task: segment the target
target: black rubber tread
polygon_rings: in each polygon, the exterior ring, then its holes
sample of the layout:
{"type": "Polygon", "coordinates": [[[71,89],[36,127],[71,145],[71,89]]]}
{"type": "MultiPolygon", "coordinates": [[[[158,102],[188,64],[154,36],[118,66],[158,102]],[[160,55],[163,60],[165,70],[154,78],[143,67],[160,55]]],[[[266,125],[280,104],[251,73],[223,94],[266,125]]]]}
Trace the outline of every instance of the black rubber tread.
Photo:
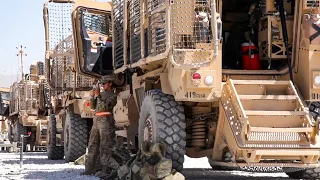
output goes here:
{"type": "Polygon", "coordinates": [[[15,127],[17,131],[15,132],[17,132],[14,136],[14,141],[16,142],[20,142],[20,136],[21,134],[26,135],[27,135],[27,127],[24,126],[17,121],[16,121],[14,125],[14,129],[15,127]]]}
{"type": "Polygon", "coordinates": [[[320,115],[320,102],[313,102],[309,104],[309,110],[311,114],[315,121],[320,115]]]}
{"type": "Polygon", "coordinates": [[[153,132],[152,135],[152,142],[165,142],[166,146],[166,157],[172,160],[172,164],[173,168],[180,172],[183,170],[184,157],[186,144],[185,119],[184,109],[181,103],[175,101],[173,96],[162,93],[162,91],[157,89],[146,92],[141,107],[139,122],[139,146],[141,147],[143,140],[144,129],[144,125],[148,116],[151,115],[153,132]]]}
{"type": "Polygon", "coordinates": [[[81,156],[85,154],[88,140],[88,131],[87,124],[86,120],[81,118],[80,115],[69,112],[66,117],[66,120],[64,128],[64,147],[65,161],[68,162],[73,162],[81,156]],[[68,137],[66,133],[67,133],[67,127],[69,131],[69,140],[65,139],[68,137]],[[68,146],[70,148],[67,148],[67,143],[69,143],[68,146]]]}
{"type": "Polygon", "coordinates": [[[9,124],[8,125],[8,139],[10,142],[11,143],[15,142],[14,141],[14,137],[12,133],[13,126],[9,124]]]}
{"type": "Polygon", "coordinates": [[[312,168],[308,169],[304,169],[299,171],[291,172],[286,172],[286,173],[290,178],[297,179],[320,179],[320,168],[312,168]]]}
{"type": "Polygon", "coordinates": [[[47,144],[46,149],[47,147],[47,155],[49,160],[59,160],[64,158],[64,147],[62,146],[56,146],[56,135],[57,131],[56,124],[56,120],[54,116],[55,115],[50,115],[50,118],[48,124],[47,144]]]}
{"type": "Polygon", "coordinates": [[[33,132],[32,133],[29,138],[30,150],[31,151],[33,151],[34,148],[36,152],[36,131],[35,131],[33,132]]]}

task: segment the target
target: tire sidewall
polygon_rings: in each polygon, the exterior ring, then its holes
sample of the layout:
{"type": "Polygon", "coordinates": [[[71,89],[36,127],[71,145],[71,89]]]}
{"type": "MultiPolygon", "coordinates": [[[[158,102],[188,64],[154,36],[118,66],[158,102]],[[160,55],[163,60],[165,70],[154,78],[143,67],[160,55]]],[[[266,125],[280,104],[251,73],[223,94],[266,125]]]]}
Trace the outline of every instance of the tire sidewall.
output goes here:
{"type": "Polygon", "coordinates": [[[69,159],[71,146],[71,138],[70,140],[71,136],[70,131],[71,131],[72,127],[71,129],[71,121],[69,113],[67,113],[66,116],[65,124],[64,129],[64,149],[65,159],[69,159]],[[69,134],[66,133],[68,133],[69,131],[69,134]],[[68,138],[70,139],[67,139],[68,138]],[[67,144],[68,143],[70,144],[67,144]]]}
{"type": "Polygon", "coordinates": [[[156,89],[147,92],[142,102],[140,110],[139,123],[138,133],[139,149],[142,149],[142,144],[144,140],[144,126],[146,122],[149,115],[152,128],[152,134],[151,139],[152,143],[164,143],[166,150],[164,156],[167,158],[172,160],[172,167],[176,170],[180,172],[183,170],[184,157],[185,153],[185,140],[186,136],[185,131],[185,119],[183,106],[179,103],[175,101],[173,96],[165,94],[160,90],[156,89]]]}
{"type": "Polygon", "coordinates": [[[15,142],[14,141],[14,137],[12,132],[13,130],[13,128],[11,124],[8,124],[8,139],[10,142],[11,143],[15,142]]]}
{"type": "Polygon", "coordinates": [[[52,122],[53,124],[52,117],[53,116],[48,117],[50,118],[48,123],[48,127],[47,140],[47,154],[53,153],[51,151],[51,149],[54,147],[52,147],[55,143],[53,140],[52,134],[53,132],[53,127],[52,122]]]}
{"type": "Polygon", "coordinates": [[[139,142],[140,149],[144,140],[144,126],[149,115],[150,115],[151,119],[152,127],[152,142],[157,142],[158,138],[157,137],[157,122],[156,109],[154,105],[154,103],[151,96],[146,96],[142,103],[141,108],[139,120],[139,142]]]}

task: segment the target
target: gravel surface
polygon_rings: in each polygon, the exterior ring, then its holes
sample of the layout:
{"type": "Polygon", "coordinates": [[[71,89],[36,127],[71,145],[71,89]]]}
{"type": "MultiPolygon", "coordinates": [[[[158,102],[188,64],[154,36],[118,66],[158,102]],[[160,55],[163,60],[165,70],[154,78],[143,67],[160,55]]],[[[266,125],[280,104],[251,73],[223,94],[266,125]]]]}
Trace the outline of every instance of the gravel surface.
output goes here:
{"type": "MultiPolygon", "coordinates": [[[[84,166],[77,165],[71,165],[64,162],[64,160],[47,160],[46,152],[38,152],[30,153],[28,152],[24,154],[24,161],[23,168],[24,169],[20,170],[19,158],[19,154],[15,153],[4,153],[0,152],[0,180],[15,180],[22,179],[45,180],[71,180],[75,179],[88,180],[96,180],[100,179],[95,177],[89,176],[80,176],[79,174],[84,170],[84,166]]],[[[269,179],[289,179],[286,174],[282,173],[258,173],[242,172],[234,171],[230,172],[226,171],[212,171],[207,161],[207,158],[193,159],[187,157],[184,165],[185,169],[183,173],[187,180],[198,179],[204,180],[221,179],[247,179],[249,178],[254,180],[269,179]]]]}

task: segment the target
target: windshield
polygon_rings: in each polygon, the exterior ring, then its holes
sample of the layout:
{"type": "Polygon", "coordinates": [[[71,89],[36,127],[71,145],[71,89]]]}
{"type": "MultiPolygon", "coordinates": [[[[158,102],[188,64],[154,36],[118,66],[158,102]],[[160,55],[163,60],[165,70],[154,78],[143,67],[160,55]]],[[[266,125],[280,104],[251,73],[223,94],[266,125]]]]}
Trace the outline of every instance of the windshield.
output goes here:
{"type": "Polygon", "coordinates": [[[10,100],[10,93],[8,92],[1,92],[1,96],[2,100],[10,100]]]}

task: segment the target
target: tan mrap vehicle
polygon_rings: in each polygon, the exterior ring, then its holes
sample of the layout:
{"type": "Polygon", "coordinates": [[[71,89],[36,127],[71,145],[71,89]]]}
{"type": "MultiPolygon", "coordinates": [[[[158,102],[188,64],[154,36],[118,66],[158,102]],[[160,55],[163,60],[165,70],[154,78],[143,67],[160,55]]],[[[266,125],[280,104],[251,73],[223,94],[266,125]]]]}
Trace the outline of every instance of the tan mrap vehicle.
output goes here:
{"type": "Polygon", "coordinates": [[[6,88],[2,87],[0,89],[0,122],[0,133],[8,133],[8,125],[7,118],[9,114],[10,96],[10,88],[6,88]]]}
{"type": "Polygon", "coordinates": [[[26,74],[21,80],[16,82],[11,85],[10,90],[11,97],[10,101],[8,121],[9,125],[9,134],[8,134],[10,142],[20,142],[20,134],[27,135],[31,132],[30,137],[24,139],[24,146],[23,148],[26,152],[26,145],[30,144],[30,151],[45,149],[46,145],[47,124],[48,120],[48,115],[47,108],[43,105],[45,105],[45,96],[44,92],[41,87],[45,87],[46,81],[43,75],[43,62],[38,62],[31,65],[30,68],[30,74],[26,74]]]}
{"type": "Polygon", "coordinates": [[[48,123],[47,150],[48,159],[54,160],[64,158],[66,162],[73,162],[85,153],[89,138],[89,133],[92,126],[94,114],[90,107],[90,99],[89,92],[92,88],[94,79],[87,76],[79,75],[75,70],[73,38],[71,20],[71,8],[75,2],[68,0],[50,0],[45,3],[43,11],[45,30],[46,49],[45,70],[46,75],[50,88],[51,103],[49,125],[48,123]]]}
{"type": "Polygon", "coordinates": [[[271,0],[252,1],[246,0],[235,1],[223,0],[214,1],[206,0],[175,0],[169,1],[155,0],[137,0],[127,1],[115,0],[111,3],[84,1],[78,0],[74,6],[72,13],[73,31],[76,55],[75,67],[78,73],[98,78],[104,75],[115,74],[118,86],[118,102],[114,110],[116,125],[123,130],[117,131],[117,135],[127,139],[126,148],[136,151],[143,141],[159,142],[163,141],[167,144],[166,154],[173,162],[173,168],[179,171],[183,169],[184,155],[194,158],[207,157],[213,169],[229,169],[238,168],[246,170],[269,170],[274,171],[280,168],[293,178],[319,178],[319,158],[320,154],[318,113],[319,109],[320,77],[319,49],[320,45],[320,28],[316,23],[319,19],[318,2],[302,0],[289,1],[271,0]],[[108,40],[112,39],[112,52],[108,40]]]}

